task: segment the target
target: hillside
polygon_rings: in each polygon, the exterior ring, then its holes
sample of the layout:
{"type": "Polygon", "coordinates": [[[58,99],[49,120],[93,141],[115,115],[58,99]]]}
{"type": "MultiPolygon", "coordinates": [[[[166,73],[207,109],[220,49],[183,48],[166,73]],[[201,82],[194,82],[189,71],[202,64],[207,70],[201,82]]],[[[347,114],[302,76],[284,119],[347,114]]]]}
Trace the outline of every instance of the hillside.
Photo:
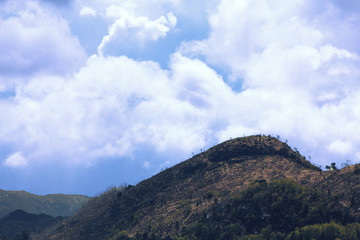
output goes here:
{"type": "Polygon", "coordinates": [[[89,197],[81,195],[52,194],[43,196],[37,195],[32,194],[24,191],[10,191],[0,190],[0,219],[12,212],[19,209],[23,210],[29,213],[36,214],[45,214],[56,217],[59,216],[70,216],[74,214],[84,203],[90,199],[89,197]]]}
{"type": "Polygon", "coordinates": [[[15,235],[38,233],[45,229],[45,228],[50,226],[64,219],[63,217],[54,217],[44,214],[31,214],[26,212],[22,210],[15,210],[5,217],[0,220],[0,239],[13,238],[17,236],[15,235]]]}
{"type": "MultiPolygon", "coordinates": [[[[196,236],[216,237],[216,232],[209,232],[208,229],[216,229],[220,232],[233,226],[244,230],[240,234],[258,234],[262,229],[246,225],[246,221],[263,223],[274,209],[274,202],[280,197],[279,206],[289,204],[289,209],[292,209],[293,228],[285,228],[272,222],[268,222],[273,228],[283,232],[278,234],[287,234],[296,227],[302,227],[310,224],[323,223],[332,220],[345,224],[355,220],[359,217],[360,197],[359,185],[360,175],[354,165],[338,171],[325,172],[310,163],[298,152],[294,151],[286,144],[272,137],[258,136],[231,139],[208,150],[133,186],[129,186],[123,190],[113,189],[92,200],[74,216],[42,234],[38,239],[127,239],[134,237],[141,239],[181,239],[180,236],[189,237],[183,239],[203,239],[196,236]],[[239,213],[230,209],[255,209],[249,212],[246,219],[239,218],[239,213]],[[264,203],[250,200],[248,195],[255,199],[263,199],[264,203]],[[295,201],[299,206],[291,205],[295,201]],[[287,194],[280,193],[283,189],[287,194]]],[[[233,235],[237,231],[229,230],[233,235]]]]}

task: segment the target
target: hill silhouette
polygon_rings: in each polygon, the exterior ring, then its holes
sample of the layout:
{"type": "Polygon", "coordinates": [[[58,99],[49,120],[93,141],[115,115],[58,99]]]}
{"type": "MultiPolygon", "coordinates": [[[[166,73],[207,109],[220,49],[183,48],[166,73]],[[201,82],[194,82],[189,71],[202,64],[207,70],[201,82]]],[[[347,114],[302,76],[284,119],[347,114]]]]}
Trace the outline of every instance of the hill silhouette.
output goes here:
{"type": "MultiPolygon", "coordinates": [[[[136,185],[120,189],[113,188],[102,195],[92,199],[75,215],[36,237],[36,239],[192,239],[219,239],[224,234],[223,239],[239,239],[244,236],[276,231],[279,238],[272,239],[283,239],[298,227],[305,227],[310,224],[321,224],[333,221],[344,224],[359,220],[360,194],[360,169],[355,165],[336,171],[324,171],[313,165],[297,152],[292,150],[288,145],[272,137],[259,135],[229,140],[172,167],[136,185]],[[276,222],[274,217],[277,213],[283,219],[292,219],[285,222],[276,222]],[[258,223],[254,227],[250,223],[258,223]],[[285,210],[282,206],[288,206],[285,210]],[[288,222],[289,226],[284,226],[288,222]]],[[[342,225],[335,225],[340,229],[342,225]]]]}

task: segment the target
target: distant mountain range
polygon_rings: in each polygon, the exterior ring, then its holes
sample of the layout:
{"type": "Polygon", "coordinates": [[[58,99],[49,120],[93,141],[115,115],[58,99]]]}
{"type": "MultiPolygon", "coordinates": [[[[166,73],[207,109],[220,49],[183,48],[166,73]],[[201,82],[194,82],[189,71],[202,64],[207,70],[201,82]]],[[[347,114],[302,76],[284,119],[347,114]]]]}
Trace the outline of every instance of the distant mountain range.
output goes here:
{"type": "Polygon", "coordinates": [[[123,189],[112,189],[88,201],[78,213],[49,228],[39,235],[33,237],[38,240],[74,240],[105,240],[126,240],[135,239],[139,240],[158,239],[172,240],[265,239],[359,239],[360,235],[360,165],[352,165],[340,170],[324,171],[310,163],[297,151],[290,148],[287,144],[269,136],[260,135],[233,139],[220,144],[183,162],[133,186],[128,186],[123,189]]]}
{"type": "Polygon", "coordinates": [[[44,196],[36,195],[23,191],[10,191],[0,190],[0,239],[26,239],[26,237],[40,232],[46,228],[62,220],[66,217],[71,216],[79,210],[79,209],[91,198],[83,195],[76,195],[54,194],[46,195],[44,196]]]}
{"type": "Polygon", "coordinates": [[[63,216],[70,216],[74,214],[81,206],[91,198],[83,195],[50,194],[43,196],[33,194],[23,191],[10,191],[0,190],[0,219],[4,217],[10,213],[16,210],[23,210],[29,213],[36,214],[46,214],[54,217],[63,216]]]}

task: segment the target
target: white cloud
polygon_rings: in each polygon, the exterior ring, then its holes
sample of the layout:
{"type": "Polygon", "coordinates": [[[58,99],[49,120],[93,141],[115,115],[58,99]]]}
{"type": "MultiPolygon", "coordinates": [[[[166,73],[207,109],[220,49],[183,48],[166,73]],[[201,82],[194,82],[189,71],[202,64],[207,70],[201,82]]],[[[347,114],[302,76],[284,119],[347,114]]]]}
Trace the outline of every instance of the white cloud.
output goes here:
{"type": "Polygon", "coordinates": [[[164,38],[169,30],[176,26],[176,18],[171,11],[166,16],[162,16],[154,20],[150,20],[147,16],[138,16],[128,9],[120,6],[113,5],[108,7],[106,13],[106,17],[116,21],[109,27],[109,34],[103,38],[101,43],[98,48],[99,55],[104,55],[104,54],[108,48],[116,48],[116,45],[120,45],[125,44],[130,41],[136,41],[131,44],[138,44],[142,45],[147,41],[156,41],[160,38],[164,38]]]}
{"type": "Polygon", "coordinates": [[[90,7],[89,7],[85,6],[87,7],[82,7],[79,14],[81,16],[93,16],[93,17],[97,15],[96,10],[90,7]]]}
{"type": "MultiPolygon", "coordinates": [[[[338,24],[333,28],[324,21],[330,17],[335,24],[343,20],[328,3],[320,10],[314,7],[307,1],[237,1],[223,0],[215,12],[209,15],[211,31],[207,39],[184,43],[178,52],[170,56],[169,69],[162,69],[158,63],[150,61],[136,61],[125,56],[117,57],[108,57],[111,53],[122,45],[126,48],[140,47],[148,41],[157,41],[177,26],[179,9],[174,10],[161,8],[164,1],[108,1],[103,2],[95,1],[84,2],[82,7],[88,6],[109,21],[109,32],[99,47],[99,55],[93,55],[75,75],[60,76],[58,67],[69,68],[67,72],[73,72],[75,68],[70,67],[72,52],[65,57],[48,65],[36,64],[36,59],[31,59],[29,67],[19,60],[27,57],[19,57],[16,72],[28,70],[37,73],[28,75],[28,81],[16,85],[16,97],[0,102],[3,117],[0,120],[0,140],[8,143],[16,151],[25,153],[28,164],[36,160],[64,161],[70,164],[90,164],[107,157],[129,157],[147,147],[159,154],[175,155],[180,161],[179,152],[185,155],[231,137],[262,133],[274,133],[288,139],[304,154],[312,154],[313,160],[325,165],[332,161],[344,161],[336,158],[359,158],[352,150],[359,148],[360,114],[359,53],[340,44],[347,36],[337,36],[338,24]],[[209,65],[230,69],[230,81],[241,81],[244,87],[238,92],[233,91],[209,65]],[[204,61],[194,58],[197,56],[204,57],[204,61]],[[154,8],[145,8],[150,5],[154,3],[154,8]]],[[[29,24],[40,31],[36,39],[40,42],[46,40],[56,51],[50,54],[63,56],[57,44],[65,38],[75,46],[76,41],[71,36],[67,22],[39,10],[43,15],[38,12],[18,13],[15,18],[6,18],[2,24],[12,31],[29,30],[24,19],[31,15],[29,24]],[[49,30],[54,42],[43,35],[51,26],[60,26],[61,34],[57,35],[49,30]]],[[[29,50],[40,48],[30,39],[16,37],[20,43],[30,41],[29,50]]],[[[155,166],[153,162],[142,159],[144,167],[155,166]]],[[[174,1],[173,5],[182,6],[186,1],[174,1]]],[[[83,14],[93,13],[85,9],[83,14]]]]}
{"type": "Polygon", "coordinates": [[[26,149],[30,159],[46,159],[61,158],[76,164],[89,163],[99,158],[129,156],[142,145],[150,146],[158,152],[167,152],[171,149],[175,152],[183,152],[187,153],[201,148],[208,143],[206,135],[210,134],[209,125],[215,124],[222,121],[222,117],[218,117],[216,111],[224,111],[223,103],[233,96],[230,89],[215,72],[199,61],[185,58],[179,55],[173,55],[171,74],[162,69],[155,62],[138,62],[125,57],[101,57],[93,56],[82,70],[73,78],[67,79],[56,77],[47,80],[37,77],[17,88],[17,94],[14,100],[2,106],[4,116],[0,121],[4,127],[0,129],[1,136],[19,149],[26,149]]]}
{"type": "Polygon", "coordinates": [[[76,2],[77,6],[83,7],[84,6],[88,6],[94,9],[99,13],[104,13],[108,10],[109,6],[117,6],[127,10],[127,11],[131,12],[136,15],[147,16],[150,18],[154,18],[166,12],[171,8],[175,8],[179,7],[185,0],[124,0],[120,1],[116,0],[77,0],[76,2]]]}
{"type": "Polygon", "coordinates": [[[177,19],[174,15],[173,12],[168,12],[166,16],[168,24],[170,28],[174,28],[175,27],[177,23],[177,19]]]}
{"type": "Polygon", "coordinates": [[[327,149],[331,152],[336,154],[340,154],[343,155],[348,154],[353,151],[353,150],[351,142],[347,141],[340,140],[336,140],[331,143],[331,144],[327,146],[327,149]]]}
{"type": "Polygon", "coordinates": [[[148,169],[152,166],[151,165],[149,161],[145,161],[143,165],[144,168],[148,169]]]}
{"type": "MultiPolygon", "coordinates": [[[[352,66],[341,66],[337,60],[352,59],[357,58],[356,54],[332,45],[329,35],[338,34],[334,32],[330,33],[332,26],[322,26],[321,17],[316,15],[308,16],[303,13],[310,4],[306,1],[293,1],[285,3],[281,1],[267,1],[263,0],[232,2],[234,1],[223,0],[214,14],[210,14],[211,34],[208,39],[186,43],[182,47],[182,52],[194,55],[203,54],[209,63],[222,67],[225,66],[231,69],[231,78],[236,79],[243,79],[247,87],[265,87],[289,84],[297,87],[302,84],[316,81],[321,75],[313,76],[323,69],[329,71],[329,74],[336,73],[346,74],[352,66]],[[332,71],[335,67],[339,71],[332,71]]],[[[331,81],[335,76],[330,76],[331,81]]]]}
{"type": "Polygon", "coordinates": [[[4,162],[4,166],[16,168],[21,167],[27,166],[27,161],[24,157],[21,152],[16,152],[8,157],[4,162]]]}
{"type": "Polygon", "coordinates": [[[360,139],[356,133],[360,127],[358,110],[360,87],[359,80],[359,52],[355,52],[356,48],[344,44],[345,38],[348,43],[358,38],[359,31],[355,34],[348,31],[338,34],[341,29],[353,29],[354,21],[359,23],[359,19],[336,8],[330,1],[319,6],[308,1],[269,1],[265,0],[241,1],[222,0],[216,11],[210,14],[211,33],[207,39],[183,43],[179,51],[188,56],[204,56],[207,63],[230,70],[229,81],[240,81],[243,87],[237,98],[238,108],[226,129],[220,132],[221,139],[227,139],[231,136],[253,133],[277,133],[291,139],[305,151],[315,155],[315,160],[322,164],[330,158],[335,158],[331,154],[336,152],[350,158],[357,158],[350,150],[359,145],[360,139]],[[338,144],[337,139],[342,139],[350,145],[338,144]],[[319,150],[328,145],[327,151],[319,150]]]}
{"type": "Polygon", "coordinates": [[[43,8],[33,1],[27,1],[22,4],[18,4],[8,8],[0,12],[0,44],[1,48],[0,63],[0,84],[7,85],[11,85],[11,79],[25,79],[32,75],[39,74],[53,74],[66,75],[78,70],[78,68],[86,61],[86,56],[78,40],[71,34],[70,29],[66,21],[43,8]]]}
{"type": "MultiPolygon", "coordinates": [[[[90,7],[96,11],[96,18],[81,18],[80,23],[91,21],[90,25],[94,25],[94,30],[91,35],[103,40],[90,41],[88,37],[82,35],[87,31],[83,29],[79,31],[81,40],[90,54],[98,53],[107,56],[115,56],[126,55],[138,59],[152,59],[158,61],[163,65],[167,60],[167,56],[174,52],[182,41],[189,39],[194,35],[198,36],[205,36],[208,27],[207,18],[208,10],[213,8],[218,0],[212,1],[198,0],[200,1],[178,0],[125,0],[121,1],[111,0],[102,1],[96,0],[77,0],[75,6],[77,13],[84,7],[90,7]],[[105,36],[95,35],[95,28],[99,29],[100,22],[103,24],[101,33],[105,29],[104,26],[107,26],[107,33],[105,36]]],[[[89,25],[84,24],[85,28],[89,25]]],[[[77,26],[76,22],[73,26],[77,26]]]]}

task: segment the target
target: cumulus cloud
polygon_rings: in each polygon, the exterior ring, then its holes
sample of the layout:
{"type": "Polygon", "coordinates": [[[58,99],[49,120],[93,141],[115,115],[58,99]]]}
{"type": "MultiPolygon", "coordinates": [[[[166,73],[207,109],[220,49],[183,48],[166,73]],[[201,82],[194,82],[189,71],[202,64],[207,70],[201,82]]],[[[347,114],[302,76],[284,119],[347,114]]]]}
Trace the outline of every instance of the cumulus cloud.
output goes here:
{"type": "Polygon", "coordinates": [[[8,157],[4,162],[4,166],[15,168],[27,166],[27,161],[23,156],[21,152],[16,152],[8,157]]]}
{"type": "Polygon", "coordinates": [[[97,12],[96,14],[96,10],[90,7],[83,7],[80,11],[80,16],[96,16],[97,12]]]}
{"type": "MultiPolygon", "coordinates": [[[[184,0],[124,0],[120,1],[116,0],[77,0],[76,3],[79,6],[89,6],[105,15],[109,6],[115,6],[120,7],[136,15],[141,16],[147,16],[151,18],[157,17],[160,13],[160,15],[172,8],[180,7],[184,2],[184,0]]],[[[201,0],[204,2],[206,0],[201,0]]]]}
{"type": "Polygon", "coordinates": [[[353,150],[351,142],[347,141],[337,140],[335,140],[327,147],[329,151],[330,151],[335,154],[341,154],[343,155],[348,154],[353,150]]]}
{"type": "Polygon", "coordinates": [[[129,156],[141,146],[149,146],[159,153],[164,153],[170,151],[188,153],[207,145],[211,135],[211,125],[215,126],[226,120],[221,116],[217,116],[217,111],[224,111],[224,103],[230,101],[234,96],[231,90],[213,70],[199,60],[192,60],[176,54],[172,57],[171,72],[161,69],[157,63],[149,61],[138,62],[125,57],[103,57],[93,56],[75,77],[68,79],[57,77],[48,80],[38,77],[16,89],[17,93],[13,101],[3,105],[2,109],[5,117],[1,119],[1,136],[19,149],[26,149],[27,158],[32,159],[60,158],[81,164],[90,164],[98,158],[129,156]]]}
{"type": "MultiPolygon", "coordinates": [[[[191,39],[195,34],[197,38],[207,35],[207,15],[208,11],[215,3],[212,1],[201,0],[196,2],[187,0],[126,0],[122,1],[110,0],[103,1],[95,0],[76,0],[76,8],[79,13],[83,7],[90,7],[96,11],[96,18],[82,18],[80,22],[89,21],[95,21],[90,24],[95,28],[99,28],[99,22],[108,27],[102,29],[101,32],[106,31],[108,34],[95,35],[102,40],[89,43],[91,38],[84,36],[80,37],[82,43],[89,49],[91,48],[90,54],[98,53],[107,56],[113,56],[126,55],[133,58],[159,61],[162,66],[167,65],[168,56],[177,50],[179,44],[187,39],[191,39]]],[[[80,33],[85,32],[81,28],[80,33]]],[[[96,31],[92,31],[94,36],[96,31]]],[[[83,26],[87,28],[88,24],[83,26]]]]}
{"type": "Polygon", "coordinates": [[[322,2],[321,6],[308,1],[238,1],[222,0],[216,11],[211,13],[209,19],[211,29],[210,38],[184,43],[179,51],[188,56],[203,56],[208,64],[227,69],[230,73],[227,81],[238,82],[243,86],[238,95],[238,102],[242,110],[238,110],[238,115],[232,119],[226,130],[220,132],[225,140],[229,135],[262,132],[278,133],[294,140],[295,144],[301,145],[305,152],[312,152],[319,163],[324,164],[335,153],[341,153],[343,157],[356,159],[355,153],[350,153],[354,146],[359,144],[359,138],[356,133],[360,127],[354,123],[360,120],[357,109],[359,102],[359,52],[349,43],[357,38],[359,31],[354,33],[354,24],[360,21],[349,11],[345,11],[332,1],[322,2]],[[317,149],[326,148],[328,152],[317,149]],[[347,29],[341,35],[342,29],[347,29]],[[243,114],[249,115],[246,119],[243,114]],[[247,106],[241,103],[247,102],[247,106]]]}
{"type": "MultiPolygon", "coordinates": [[[[109,0],[111,6],[95,1],[89,1],[85,5],[96,11],[97,16],[103,16],[110,24],[108,35],[104,37],[98,49],[99,54],[90,57],[84,66],[73,75],[58,75],[58,67],[65,66],[66,72],[74,72],[64,57],[59,59],[59,66],[40,64],[32,57],[28,62],[29,66],[19,60],[14,73],[29,70],[40,74],[29,74],[26,82],[16,85],[15,96],[0,103],[3,116],[0,120],[0,140],[7,143],[29,164],[33,161],[57,160],[75,164],[92,164],[100,159],[111,157],[119,158],[132,156],[148,148],[159,154],[176,156],[167,163],[186,155],[232,137],[262,133],[274,133],[286,138],[304,154],[311,154],[316,162],[324,165],[339,158],[359,160],[359,153],[352,152],[359,147],[360,115],[359,52],[354,48],[347,48],[340,44],[350,35],[342,36],[336,32],[340,25],[330,26],[324,19],[331,19],[333,23],[345,22],[349,19],[336,11],[341,11],[330,1],[320,7],[308,1],[238,1],[222,0],[216,10],[209,15],[210,33],[206,39],[183,43],[178,52],[170,56],[168,69],[161,68],[159,63],[151,61],[139,61],[111,52],[123,44],[126,48],[137,47],[166,37],[170,30],[177,27],[178,18],[170,11],[155,11],[155,15],[138,9],[141,1],[123,1],[119,4],[109,0]],[[227,68],[231,75],[224,80],[211,66],[227,68]],[[239,92],[229,88],[228,81],[238,81],[243,86],[239,92]]],[[[38,21],[45,19],[64,30],[54,42],[55,56],[63,56],[55,43],[65,38],[74,44],[67,23],[58,17],[51,17],[46,13],[40,14],[36,12],[18,13],[14,18],[6,18],[2,24],[26,29],[25,16],[34,15],[38,21]]],[[[28,21],[37,29],[46,29],[50,26],[28,21]]],[[[156,166],[151,160],[141,159],[146,168],[156,166]]],[[[79,8],[86,15],[94,13],[89,9],[79,8]]],[[[31,50],[36,48],[29,44],[31,50]]],[[[171,4],[182,4],[175,1],[171,4]]]]}
{"type": "Polygon", "coordinates": [[[175,17],[172,12],[168,13],[166,16],[162,16],[154,20],[150,20],[147,16],[137,16],[127,9],[123,7],[113,5],[106,9],[106,17],[116,20],[109,28],[109,34],[103,38],[101,43],[98,48],[99,55],[103,55],[109,47],[113,50],[118,45],[125,44],[130,41],[134,41],[139,44],[143,44],[147,41],[156,41],[160,38],[164,38],[169,30],[175,26],[177,21],[175,17]]]}
{"type": "Polygon", "coordinates": [[[0,58],[0,84],[5,85],[11,85],[11,79],[25,79],[32,75],[39,74],[54,74],[65,75],[76,71],[84,63],[86,56],[78,40],[71,34],[70,29],[66,21],[46,10],[37,3],[32,1],[27,1],[22,4],[8,4],[0,13],[0,44],[2,48],[0,58]]]}

